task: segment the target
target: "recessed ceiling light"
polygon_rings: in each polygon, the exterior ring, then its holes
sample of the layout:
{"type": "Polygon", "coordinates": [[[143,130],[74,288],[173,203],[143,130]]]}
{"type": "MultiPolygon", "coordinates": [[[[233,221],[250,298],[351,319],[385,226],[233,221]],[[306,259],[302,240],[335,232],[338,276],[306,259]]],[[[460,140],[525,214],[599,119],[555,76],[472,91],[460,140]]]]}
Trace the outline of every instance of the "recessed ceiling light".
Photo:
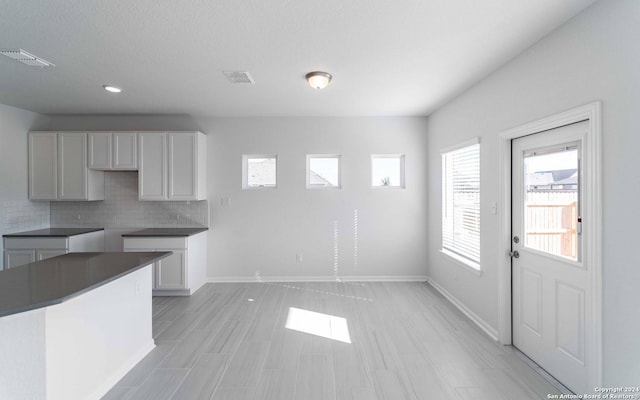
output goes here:
{"type": "Polygon", "coordinates": [[[122,89],[121,88],[110,85],[102,85],[103,88],[107,91],[113,93],[121,93],[122,91],[122,89]]]}

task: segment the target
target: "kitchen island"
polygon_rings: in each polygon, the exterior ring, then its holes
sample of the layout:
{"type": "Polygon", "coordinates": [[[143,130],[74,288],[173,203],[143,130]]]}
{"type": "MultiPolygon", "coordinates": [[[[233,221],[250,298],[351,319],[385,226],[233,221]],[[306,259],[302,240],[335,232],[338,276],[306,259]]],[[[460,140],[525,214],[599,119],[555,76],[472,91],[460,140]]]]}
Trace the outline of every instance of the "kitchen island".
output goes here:
{"type": "Polygon", "coordinates": [[[0,399],[98,399],[104,394],[154,347],[152,334],[151,283],[151,264],[169,256],[171,252],[130,252],[126,253],[72,253],[0,271],[0,387],[0,399]]]}

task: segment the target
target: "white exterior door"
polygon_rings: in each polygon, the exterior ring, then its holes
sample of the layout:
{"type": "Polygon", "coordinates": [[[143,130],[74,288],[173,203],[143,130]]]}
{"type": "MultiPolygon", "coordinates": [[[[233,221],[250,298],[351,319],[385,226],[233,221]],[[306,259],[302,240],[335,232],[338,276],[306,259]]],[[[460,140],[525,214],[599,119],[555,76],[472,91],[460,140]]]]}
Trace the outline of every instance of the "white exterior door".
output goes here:
{"type": "Polygon", "coordinates": [[[583,260],[582,251],[581,215],[588,205],[584,201],[584,189],[581,180],[582,171],[581,154],[588,127],[585,121],[548,131],[512,140],[512,278],[513,344],[575,393],[588,393],[594,388],[588,388],[588,358],[586,349],[587,337],[587,317],[589,296],[588,283],[588,263],[583,260]]]}

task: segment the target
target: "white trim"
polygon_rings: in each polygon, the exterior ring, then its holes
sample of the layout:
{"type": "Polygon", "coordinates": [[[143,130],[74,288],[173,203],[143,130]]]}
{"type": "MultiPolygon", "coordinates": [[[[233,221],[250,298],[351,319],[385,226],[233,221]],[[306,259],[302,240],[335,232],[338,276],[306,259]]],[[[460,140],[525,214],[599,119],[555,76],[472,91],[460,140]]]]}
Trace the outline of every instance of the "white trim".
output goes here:
{"type": "Polygon", "coordinates": [[[602,226],[601,154],[601,102],[597,101],[577,108],[500,132],[498,136],[498,164],[499,178],[498,207],[501,211],[498,216],[498,254],[504,256],[498,258],[498,303],[499,311],[498,330],[500,343],[511,344],[511,263],[508,253],[511,247],[511,140],[517,138],[585,120],[590,121],[583,149],[584,163],[585,196],[591,205],[590,210],[584,210],[585,221],[590,221],[590,226],[584,226],[583,251],[583,261],[589,270],[587,288],[587,350],[588,387],[602,386],[602,240],[601,236],[602,226]]]}
{"type": "Polygon", "coordinates": [[[445,147],[440,150],[441,155],[447,153],[464,148],[465,147],[474,146],[472,145],[480,144],[480,137],[475,137],[473,138],[457,144],[445,147]]]}
{"type": "Polygon", "coordinates": [[[343,282],[427,282],[427,275],[410,275],[408,276],[346,276],[342,277],[328,276],[246,276],[214,277],[207,277],[207,283],[244,283],[297,282],[334,282],[338,281],[343,282]]]}
{"type": "Polygon", "coordinates": [[[458,308],[461,312],[471,319],[474,323],[495,341],[498,341],[498,330],[493,327],[476,314],[463,303],[454,296],[435,281],[431,278],[427,278],[427,282],[458,308]]]}

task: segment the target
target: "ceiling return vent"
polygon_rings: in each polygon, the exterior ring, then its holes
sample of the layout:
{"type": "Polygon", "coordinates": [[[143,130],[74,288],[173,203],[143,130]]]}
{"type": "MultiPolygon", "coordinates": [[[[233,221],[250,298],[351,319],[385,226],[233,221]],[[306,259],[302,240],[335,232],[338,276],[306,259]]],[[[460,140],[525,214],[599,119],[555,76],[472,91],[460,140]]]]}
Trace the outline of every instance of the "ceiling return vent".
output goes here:
{"type": "Polygon", "coordinates": [[[0,54],[4,55],[17,61],[29,66],[48,67],[54,67],[54,64],[34,55],[31,54],[24,50],[20,49],[0,49],[0,54]]]}
{"type": "Polygon", "coordinates": [[[243,71],[223,71],[223,73],[231,83],[238,84],[254,84],[255,82],[249,72],[243,71]]]}

